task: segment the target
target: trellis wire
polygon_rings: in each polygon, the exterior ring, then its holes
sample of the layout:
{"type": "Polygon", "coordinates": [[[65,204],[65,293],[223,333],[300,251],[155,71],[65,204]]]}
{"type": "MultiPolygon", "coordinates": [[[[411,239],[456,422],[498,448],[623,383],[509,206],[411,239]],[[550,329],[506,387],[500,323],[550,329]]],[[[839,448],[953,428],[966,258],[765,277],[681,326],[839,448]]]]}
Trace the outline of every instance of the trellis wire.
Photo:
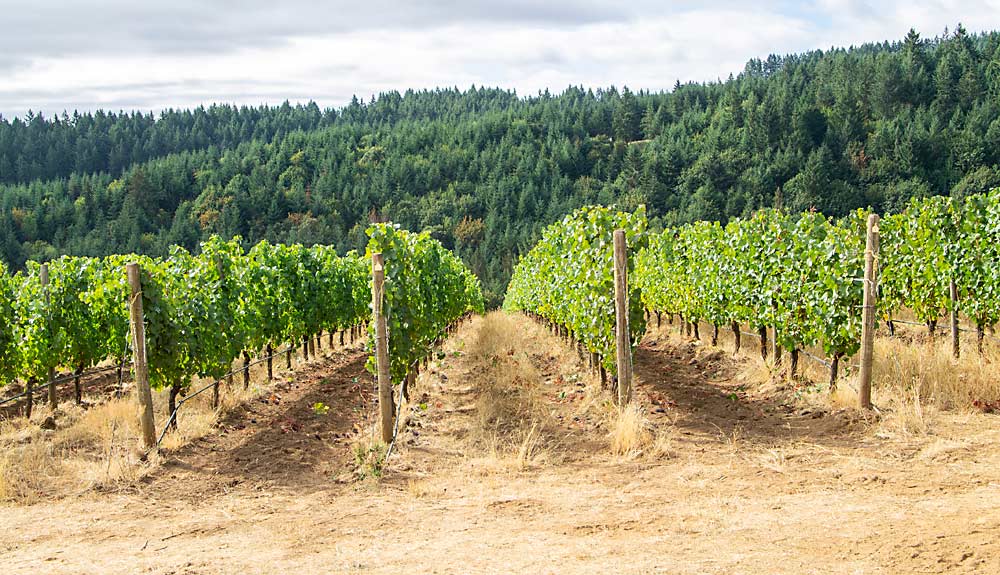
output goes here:
{"type": "Polygon", "coordinates": [[[46,381],[40,383],[30,391],[26,391],[11,397],[0,400],[0,406],[1,406],[26,396],[47,391],[48,385],[52,384],[57,385],[76,379],[77,377],[86,378],[103,373],[119,369],[120,366],[123,370],[127,366],[131,367],[131,362],[123,364],[107,366],[79,374],[69,374],[46,381]]]}

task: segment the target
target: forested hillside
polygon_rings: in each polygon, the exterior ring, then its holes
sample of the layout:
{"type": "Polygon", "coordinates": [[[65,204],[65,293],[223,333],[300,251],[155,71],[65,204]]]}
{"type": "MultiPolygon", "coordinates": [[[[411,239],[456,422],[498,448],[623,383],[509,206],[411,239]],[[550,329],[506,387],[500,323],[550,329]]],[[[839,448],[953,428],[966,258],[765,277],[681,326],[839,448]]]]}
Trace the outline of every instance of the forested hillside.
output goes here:
{"type": "Polygon", "coordinates": [[[928,41],[912,31],[903,41],[749,61],[742,73],[723,82],[681,85],[666,93],[572,89],[525,98],[504,90],[479,88],[383,94],[369,102],[355,101],[342,109],[321,111],[316,105],[250,109],[225,107],[167,112],[161,116],[100,114],[0,120],[0,256],[16,268],[27,259],[45,260],[61,253],[92,255],[134,251],[163,256],[171,243],[192,249],[211,234],[277,241],[334,244],[345,250],[364,246],[370,220],[392,220],[409,229],[426,229],[462,257],[483,280],[489,299],[498,301],[518,256],[537,241],[541,228],[581,205],[616,203],[627,209],[645,203],[652,227],[702,219],[723,220],[777,204],[796,212],[813,208],[834,216],[867,205],[895,212],[911,198],[937,194],[962,196],[1000,185],[1000,32],[974,36],[959,29],[928,41]]]}

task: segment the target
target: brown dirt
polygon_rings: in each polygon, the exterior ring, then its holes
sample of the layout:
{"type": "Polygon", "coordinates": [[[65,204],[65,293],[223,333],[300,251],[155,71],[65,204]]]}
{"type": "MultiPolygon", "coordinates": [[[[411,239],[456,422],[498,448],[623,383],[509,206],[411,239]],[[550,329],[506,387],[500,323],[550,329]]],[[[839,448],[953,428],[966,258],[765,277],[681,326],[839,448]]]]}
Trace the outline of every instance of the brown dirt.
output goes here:
{"type": "Polygon", "coordinates": [[[604,573],[1000,573],[1000,418],[984,414],[939,413],[928,436],[884,434],[851,412],[834,411],[747,383],[745,359],[661,336],[648,336],[636,354],[637,394],[651,426],[671,445],[666,455],[619,458],[609,453],[607,407],[588,390],[576,356],[540,328],[521,319],[509,346],[510,357],[532,362],[538,373],[537,390],[549,414],[541,442],[542,456],[514,465],[509,454],[486,453],[474,440],[477,379],[490,371],[468,352],[485,320],[476,318],[446,344],[448,356],[421,377],[412,407],[400,450],[382,481],[344,481],[353,461],[349,436],[369,427],[371,381],[358,354],[330,363],[283,392],[279,402],[256,402],[229,416],[216,434],[169,455],[163,467],[129,492],[95,493],[23,507],[0,507],[0,560],[6,573],[399,573],[604,573]],[[312,405],[320,400],[332,408],[325,417],[315,414],[312,405]]]}

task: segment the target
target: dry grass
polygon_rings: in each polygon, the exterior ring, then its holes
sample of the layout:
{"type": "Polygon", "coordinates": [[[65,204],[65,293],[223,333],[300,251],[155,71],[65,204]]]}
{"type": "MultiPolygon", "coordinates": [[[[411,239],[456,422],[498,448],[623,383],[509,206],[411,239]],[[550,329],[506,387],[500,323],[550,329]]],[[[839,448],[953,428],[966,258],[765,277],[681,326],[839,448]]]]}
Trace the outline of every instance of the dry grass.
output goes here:
{"type": "Polygon", "coordinates": [[[926,405],[918,393],[913,393],[910,397],[902,396],[892,397],[884,408],[874,430],[878,436],[886,437],[905,436],[926,436],[931,432],[937,409],[932,405],[926,405]]]}
{"type": "Polygon", "coordinates": [[[623,408],[614,407],[610,412],[608,422],[610,449],[614,455],[624,459],[633,459],[641,456],[651,459],[660,459],[672,457],[674,453],[673,437],[670,433],[658,429],[649,422],[641,408],[637,404],[633,403],[623,408]]]}
{"type": "Polygon", "coordinates": [[[523,348],[523,334],[514,318],[502,312],[494,312],[484,317],[476,336],[467,348],[470,364],[470,383],[475,392],[475,414],[470,438],[486,455],[485,466],[519,470],[547,462],[550,443],[545,433],[548,418],[539,390],[540,375],[526,354],[516,351],[523,348]]]}
{"type": "Polygon", "coordinates": [[[610,433],[609,433],[611,449],[614,454],[627,457],[633,457],[641,453],[646,447],[652,443],[654,436],[649,424],[641,410],[633,403],[624,408],[615,410],[612,420],[609,425],[610,433]]]}
{"type": "Polygon", "coordinates": [[[526,430],[535,426],[543,414],[537,386],[540,376],[527,358],[517,356],[515,350],[519,347],[517,326],[508,315],[500,313],[493,313],[486,317],[478,334],[469,347],[469,354],[473,364],[474,377],[471,383],[476,391],[477,432],[485,436],[505,438],[514,434],[519,430],[526,430]]]}
{"type": "Polygon", "coordinates": [[[875,433],[885,436],[925,436],[932,433],[941,411],[973,411],[978,403],[994,404],[1000,400],[1000,380],[997,376],[996,362],[1000,357],[995,349],[987,348],[982,356],[967,349],[959,360],[952,356],[950,343],[943,338],[933,341],[910,341],[900,338],[878,338],[876,342],[873,375],[873,401],[883,411],[875,433]]]}
{"type": "MultiPolygon", "coordinates": [[[[873,400],[882,413],[875,431],[880,434],[926,435],[931,432],[936,416],[940,410],[975,411],[977,406],[997,404],[1000,400],[1000,378],[996,367],[1000,361],[1000,349],[988,344],[982,357],[975,350],[974,341],[963,341],[963,355],[957,360],[952,356],[950,340],[942,335],[930,342],[923,337],[876,337],[873,389],[873,400]]],[[[828,369],[804,355],[800,355],[800,376],[796,386],[790,388],[785,379],[790,356],[785,352],[781,367],[774,366],[773,355],[762,361],[759,352],[759,339],[744,335],[742,348],[737,356],[739,368],[736,378],[754,388],[770,393],[786,392],[811,386],[816,390],[825,390],[829,375],[828,369]]],[[[840,383],[832,394],[812,393],[797,393],[797,401],[828,406],[834,410],[857,409],[859,399],[852,383],[856,372],[846,373],[856,358],[842,360],[840,383]]],[[[649,329],[656,337],[678,343],[690,341],[687,337],[679,335],[676,326],[665,325],[657,332],[655,322],[649,329]]],[[[719,348],[731,353],[734,341],[729,328],[720,331],[719,348]]],[[[712,327],[702,324],[702,345],[708,346],[706,334],[710,334],[712,327]]]]}
{"type": "Polygon", "coordinates": [[[1000,383],[996,366],[1000,356],[996,350],[987,349],[983,357],[968,349],[958,361],[952,357],[949,343],[942,341],[935,343],[916,343],[894,338],[876,339],[873,388],[876,400],[906,399],[910,402],[929,404],[941,409],[970,409],[976,401],[993,402],[1000,400],[1000,383]]]}
{"type": "Polygon", "coordinates": [[[406,491],[411,498],[418,499],[432,498],[441,496],[444,492],[446,488],[442,488],[441,482],[428,479],[412,479],[407,482],[406,491]]]}
{"type": "Polygon", "coordinates": [[[43,498],[92,489],[114,489],[140,478],[151,466],[140,461],[138,420],[135,404],[125,399],[118,399],[96,406],[86,411],[74,405],[63,406],[53,415],[58,427],[54,430],[42,430],[38,423],[53,414],[41,409],[32,421],[17,419],[0,424],[0,500],[28,504],[43,498]]]}
{"type": "Polygon", "coordinates": [[[542,432],[538,425],[533,425],[527,429],[521,429],[514,435],[510,435],[504,438],[495,436],[483,444],[484,452],[481,456],[474,459],[474,464],[481,472],[494,473],[520,472],[547,464],[552,462],[554,453],[552,443],[542,432]]]}
{"type": "MultiPolygon", "coordinates": [[[[155,454],[143,462],[137,406],[133,396],[120,399],[109,399],[85,409],[66,401],[53,413],[45,404],[38,404],[30,422],[20,417],[0,421],[0,501],[26,504],[88,490],[113,490],[125,488],[155,469],[158,460],[155,454]],[[44,430],[40,426],[49,416],[55,421],[55,430],[44,430]]],[[[161,445],[164,450],[174,450],[215,431],[220,413],[260,395],[266,388],[266,366],[262,364],[251,368],[250,385],[244,390],[241,373],[236,375],[234,385],[221,387],[219,410],[212,407],[212,391],[208,390],[187,402],[179,412],[178,430],[167,433],[161,445]]],[[[167,420],[167,393],[163,391],[153,395],[157,431],[161,431],[167,420]]],[[[275,360],[276,371],[284,370],[284,357],[275,360]]],[[[196,381],[191,389],[199,389],[210,381],[196,381]]],[[[321,351],[327,355],[332,351],[327,345],[321,351]]]]}
{"type": "Polygon", "coordinates": [[[847,409],[845,410],[857,409],[859,405],[859,398],[856,390],[845,382],[841,381],[837,388],[829,395],[828,400],[831,407],[838,410],[847,409]]]}

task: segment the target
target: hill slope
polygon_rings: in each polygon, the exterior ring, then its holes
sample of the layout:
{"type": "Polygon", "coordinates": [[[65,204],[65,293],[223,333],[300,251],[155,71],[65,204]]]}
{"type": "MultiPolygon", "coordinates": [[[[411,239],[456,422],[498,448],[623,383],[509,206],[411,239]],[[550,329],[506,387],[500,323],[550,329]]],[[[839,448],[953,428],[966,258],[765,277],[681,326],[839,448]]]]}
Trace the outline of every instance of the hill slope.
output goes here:
{"type": "Polygon", "coordinates": [[[428,229],[473,266],[495,298],[502,293],[517,255],[534,243],[542,226],[585,203],[617,203],[627,208],[644,202],[654,223],[727,218],[779,203],[793,210],[815,208],[834,216],[867,204],[891,212],[916,195],[977,193],[1000,183],[1000,33],[969,35],[960,27],[953,33],[926,42],[913,32],[902,41],[750,61],[740,75],[721,83],[683,85],[668,93],[570,88],[558,95],[544,94],[526,98],[498,89],[443,90],[384,94],[368,103],[356,101],[342,109],[322,112],[313,106],[257,111],[250,115],[267,119],[238,126],[242,111],[217,112],[211,133],[196,127],[206,111],[176,112],[156,122],[144,118],[105,123],[107,134],[82,137],[84,121],[58,126],[37,117],[15,131],[11,122],[0,123],[0,181],[17,182],[0,187],[0,256],[17,267],[27,258],[44,259],[60,253],[90,254],[133,251],[161,254],[173,243],[193,248],[209,234],[271,240],[334,243],[348,249],[362,246],[364,229],[371,218],[390,219],[410,229],[428,229]],[[122,153],[113,158],[95,144],[122,122],[144,126],[120,138],[122,153]],[[168,145],[145,147],[157,133],[170,134],[168,145]],[[75,150],[54,144],[77,133],[75,150]],[[27,138],[33,130],[62,136],[27,138]],[[53,178],[25,182],[35,174],[53,178]]]}

